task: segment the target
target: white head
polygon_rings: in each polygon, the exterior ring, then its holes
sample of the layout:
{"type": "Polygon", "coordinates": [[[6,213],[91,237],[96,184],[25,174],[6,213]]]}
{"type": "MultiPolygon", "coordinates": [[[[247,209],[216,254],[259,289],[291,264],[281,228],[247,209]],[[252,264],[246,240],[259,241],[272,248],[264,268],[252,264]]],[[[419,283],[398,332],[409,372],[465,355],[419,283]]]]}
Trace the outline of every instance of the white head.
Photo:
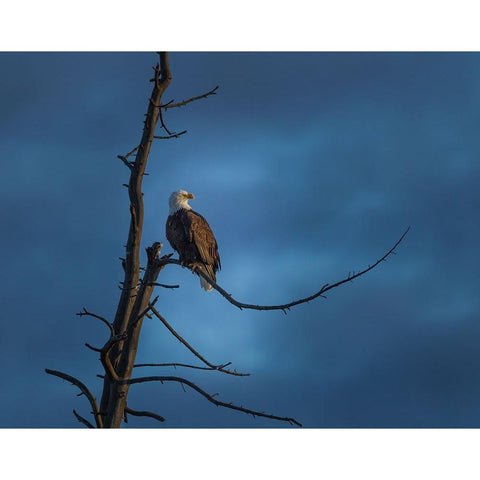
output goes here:
{"type": "Polygon", "coordinates": [[[172,193],[169,198],[169,214],[171,215],[180,209],[191,210],[191,206],[188,204],[188,200],[195,198],[193,194],[189,193],[184,190],[179,190],[172,193]]]}

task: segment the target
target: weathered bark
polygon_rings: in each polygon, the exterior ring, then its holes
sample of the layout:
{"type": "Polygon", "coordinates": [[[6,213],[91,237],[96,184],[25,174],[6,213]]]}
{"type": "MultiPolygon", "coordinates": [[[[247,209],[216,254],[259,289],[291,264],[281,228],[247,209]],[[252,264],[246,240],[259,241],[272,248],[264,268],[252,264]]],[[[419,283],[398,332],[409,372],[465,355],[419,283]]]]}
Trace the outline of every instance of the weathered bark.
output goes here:
{"type": "MultiPolygon", "coordinates": [[[[131,219],[126,249],[124,268],[125,273],[122,291],[113,324],[116,335],[126,331],[130,333],[127,340],[117,343],[111,350],[111,360],[119,378],[123,380],[130,378],[137,349],[139,336],[142,320],[136,322],[138,315],[149,303],[153,288],[142,286],[137,290],[140,274],[140,249],[144,215],[142,183],[157,123],[161,114],[160,107],[162,96],[169,85],[171,80],[171,73],[169,68],[168,53],[160,53],[160,62],[155,68],[154,84],[147,111],[142,137],[139,145],[136,149],[135,162],[129,162],[126,157],[120,157],[130,169],[130,179],[128,185],[131,219]]],[[[120,386],[105,376],[100,410],[104,419],[104,428],[115,428],[120,426],[126,399],[126,392],[125,385],[120,386]]],[[[148,283],[155,282],[159,272],[158,255],[161,247],[158,247],[155,258],[149,259],[144,279],[148,283]]]]}

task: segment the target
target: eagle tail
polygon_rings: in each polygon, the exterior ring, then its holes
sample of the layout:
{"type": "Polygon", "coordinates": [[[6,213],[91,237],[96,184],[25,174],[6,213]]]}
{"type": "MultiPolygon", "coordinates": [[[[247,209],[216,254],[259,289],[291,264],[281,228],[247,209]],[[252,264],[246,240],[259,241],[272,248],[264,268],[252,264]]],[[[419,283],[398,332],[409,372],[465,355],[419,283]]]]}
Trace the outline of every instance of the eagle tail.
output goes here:
{"type": "Polygon", "coordinates": [[[201,286],[206,292],[210,292],[213,288],[203,277],[198,277],[200,278],[200,282],[201,286]]]}
{"type": "MultiPolygon", "coordinates": [[[[214,272],[211,266],[203,265],[201,267],[202,272],[209,276],[215,283],[216,280],[215,272],[214,272]]],[[[210,292],[213,288],[203,277],[199,275],[200,282],[201,286],[205,291],[210,292]]]]}

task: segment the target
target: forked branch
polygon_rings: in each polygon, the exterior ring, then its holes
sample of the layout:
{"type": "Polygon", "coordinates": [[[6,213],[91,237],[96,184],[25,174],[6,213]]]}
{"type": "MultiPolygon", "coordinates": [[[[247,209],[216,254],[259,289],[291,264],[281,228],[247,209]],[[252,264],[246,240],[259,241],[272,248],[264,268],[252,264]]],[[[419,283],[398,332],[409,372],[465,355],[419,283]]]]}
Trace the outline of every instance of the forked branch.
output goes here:
{"type": "MultiPolygon", "coordinates": [[[[410,228],[409,226],[393,247],[374,263],[358,273],[350,273],[346,278],[336,282],[337,283],[323,285],[320,290],[312,295],[286,304],[278,305],[257,305],[240,302],[213,281],[202,271],[198,269],[195,272],[203,278],[228,301],[240,309],[267,310],[281,310],[286,314],[290,308],[303,303],[307,303],[319,297],[326,298],[324,294],[330,290],[336,288],[345,283],[350,282],[359,277],[367,273],[384,261],[391,255],[395,253],[394,251],[402,241],[408,232],[410,228]]],[[[183,266],[179,260],[175,259],[165,259],[164,264],[174,264],[183,266]]]]}
{"type": "Polygon", "coordinates": [[[160,383],[167,382],[177,382],[183,385],[186,385],[196,391],[209,401],[215,405],[243,412],[251,415],[254,417],[262,417],[281,421],[285,421],[291,424],[294,424],[301,427],[302,425],[292,417],[282,417],[261,412],[256,411],[232,404],[233,403],[226,403],[215,399],[216,394],[212,395],[209,394],[192,382],[188,380],[179,377],[165,376],[150,376],[148,377],[142,377],[121,381],[126,384],[131,385],[138,383],[151,382],[159,381],[160,383]]]}

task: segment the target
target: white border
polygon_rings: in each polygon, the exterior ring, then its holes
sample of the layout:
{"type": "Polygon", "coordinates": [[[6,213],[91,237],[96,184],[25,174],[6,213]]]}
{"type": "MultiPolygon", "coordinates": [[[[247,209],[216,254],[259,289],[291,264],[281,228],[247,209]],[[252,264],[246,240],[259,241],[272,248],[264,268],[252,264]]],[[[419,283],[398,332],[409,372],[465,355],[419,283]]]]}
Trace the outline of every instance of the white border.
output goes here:
{"type": "Polygon", "coordinates": [[[138,0],[134,2],[87,0],[80,2],[20,0],[3,4],[0,25],[0,51],[149,51],[156,50],[187,51],[348,51],[478,50],[480,46],[475,3],[462,0],[451,2],[416,0],[397,2],[374,0],[356,0],[273,2],[246,0],[242,2],[228,2],[219,0],[160,2],[152,0],[138,0]]]}
{"type": "Polygon", "coordinates": [[[57,479],[111,478],[120,479],[144,478],[247,479],[274,478],[383,479],[478,479],[480,469],[478,458],[479,430],[420,429],[416,430],[358,429],[289,429],[263,430],[201,430],[174,429],[142,430],[6,430],[0,431],[0,440],[2,444],[2,471],[7,473],[5,478],[41,478],[57,479]]]}

